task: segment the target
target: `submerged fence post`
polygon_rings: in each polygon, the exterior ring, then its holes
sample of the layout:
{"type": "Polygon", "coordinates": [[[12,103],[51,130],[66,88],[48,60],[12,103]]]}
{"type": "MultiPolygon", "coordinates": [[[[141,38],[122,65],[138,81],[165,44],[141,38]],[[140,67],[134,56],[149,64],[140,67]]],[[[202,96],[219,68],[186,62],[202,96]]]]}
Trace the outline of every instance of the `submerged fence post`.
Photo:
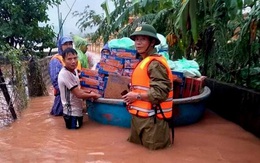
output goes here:
{"type": "Polygon", "coordinates": [[[3,74],[1,70],[1,67],[0,70],[0,87],[3,92],[3,94],[9,107],[8,107],[11,113],[14,120],[18,119],[17,118],[17,114],[16,116],[15,110],[13,106],[13,104],[11,100],[10,96],[8,92],[8,90],[6,86],[5,80],[4,79],[3,74]]]}

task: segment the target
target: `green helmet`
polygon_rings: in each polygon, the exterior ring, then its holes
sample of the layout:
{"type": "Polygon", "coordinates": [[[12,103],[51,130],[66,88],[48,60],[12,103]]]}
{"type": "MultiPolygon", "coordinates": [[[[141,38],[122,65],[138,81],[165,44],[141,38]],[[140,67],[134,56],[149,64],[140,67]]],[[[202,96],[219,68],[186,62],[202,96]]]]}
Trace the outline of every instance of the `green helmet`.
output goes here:
{"type": "Polygon", "coordinates": [[[156,40],[155,45],[156,45],[160,44],[160,40],[158,39],[156,30],[152,25],[146,24],[142,24],[136,28],[134,33],[131,34],[130,37],[133,41],[135,40],[135,36],[141,35],[148,36],[149,36],[155,39],[156,40]]]}

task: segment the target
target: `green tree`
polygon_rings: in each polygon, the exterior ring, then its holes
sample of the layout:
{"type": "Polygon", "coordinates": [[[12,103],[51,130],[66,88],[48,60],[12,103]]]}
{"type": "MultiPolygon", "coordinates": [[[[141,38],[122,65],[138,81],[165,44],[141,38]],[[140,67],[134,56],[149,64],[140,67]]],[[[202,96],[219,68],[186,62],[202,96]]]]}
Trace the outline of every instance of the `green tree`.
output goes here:
{"type": "Polygon", "coordinates": [[[144,22],[152,24],[156,28],[158,32],[166,36],[169,32],[177,36],[177,43],[170,47],[170,52],[174,51],[174,58],[177,59],[176,56],[183,56],[189,59],[196,59],[202,67],[201,72],[205,75],[219,80],[259,89],[260,88],[259,75],[260,70],[259,67],[260,40],[259,33],[260,26],[259,9],[259,0],[113,0],[116,9],[110,13],[105,2],[101,6],[107,14],[98,26],[98,28],[92,36],[94,40],[102,36],[105,43],[111,35],[117,34],[118,37],[129,36],[138,24],[144,22]],[[246,7],[252,7],[248,15],[243,15],[242,10],[246,7]],[[134,17],[134,21],[128,22],[129,17],[134,17]],[[233,40],[234,36],[238,38],[233,40]],[[234,32],[239,29],[237,33],[234,32]]]}
{"type": "Polygon", "coordinates": [[[43,26],[39,26],[39,23],[46,23],[49,19],[47,13],[48,6],[52,6],[60,3],[62,0],[1,0],[0,5],[0,38],[1,36],[0,45],[8,45],[15,48],[21,47],[25,47],[26,49],[33,50],[42,50],[45,48],[54,46],[53,39],[55,36],[53,29],[50,25],[43,26]]]}
{"type": "Polygon", "coordinates": [[[89,6],[87,5],[82,13],[77,11],[75,11],[71,14],[76,17],[80,17],[80,18],[77,23],[76,26],[77,24],[82,31],[83,31],[87,28],[91,28],[97,26],[101,23],[104,18],[103,15],[95,14],[97,13],[93,10],[89,10],[89,6]]]}
{"type": "MultiPolygon", "coordinates": [[[[105,0],[101,6],[104,10],[106,14],[106,17],[102,17],[102,19],[99,19],[99,22],[95,21],[95,17],[90,15],[91,11],[86,10],[82,13],[81,13],[74,16],[80,16],[80,20],[78,21],[79,27],[83,30],[89,27],[95,23],[98,28],[92,37],[93,41],[97,40],[99,37],[103,37],[105,43],[108,41],[110,35],[114,34],[118,34],[119,37],[128,36],[135,28],[138,24],[144,22],[153,24],[157,23],[160,24],[159,20],[160,21],[166,21],[167,15],[172,14],[175,7],[176,2],[171,0],[143,0],[145,1],[137,0],[111,0],[114,2],[114,6],[115,10],[110,13],[108,9],[107,0],[105,0]],[[129,18],[134,17],[135,21],[129,24],[129,18]]],[[[162,28],[158,29],[158,32],[165,34],[165,26],[162,28]]]]}

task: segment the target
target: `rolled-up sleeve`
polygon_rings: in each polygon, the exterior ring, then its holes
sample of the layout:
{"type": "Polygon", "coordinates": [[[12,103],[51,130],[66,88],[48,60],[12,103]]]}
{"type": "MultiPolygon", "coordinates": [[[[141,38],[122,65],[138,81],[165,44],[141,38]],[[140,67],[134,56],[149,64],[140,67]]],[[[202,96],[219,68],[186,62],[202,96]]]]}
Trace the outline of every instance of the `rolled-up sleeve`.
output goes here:
{"type": "Polygon", "coordinates": [[[150,88],[148,92],[148,99],[154,104],[158,104],[166,100],[168,96],[168,94],[171,90],[172,86],[172,83],[168,77],[167,70],[165,66],[158,61],[152,61],[148,67],[148,74],[150,78],[150,88]]]}
{"type": "Polygon", "coordinates": [[[62,65],[58,59],[55,58],[53,59],[49,62],[49,73],[53,87],[58,90],[59,90],[58,83],[58,75],[62,67],[62,65]]]}

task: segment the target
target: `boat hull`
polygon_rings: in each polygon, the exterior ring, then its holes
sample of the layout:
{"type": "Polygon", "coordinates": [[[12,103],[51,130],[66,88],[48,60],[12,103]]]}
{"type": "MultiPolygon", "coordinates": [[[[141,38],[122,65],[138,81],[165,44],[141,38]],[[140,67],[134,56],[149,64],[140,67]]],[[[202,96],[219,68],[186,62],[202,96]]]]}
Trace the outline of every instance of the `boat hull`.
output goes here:
{"type": "Polygon", "coordinates": [[[126,111],[126,106],[121,102],[113,103],[113,104],[102,101],[103,102],[95,102],[93,103],[87,102],[88,108],[88,114],[89,118],[93,120],[103,124],[117,126],[129,128],[130,126],[131,116],[127,110],[126,111]]]}
{"type": "MultiPolygon", "coordinates": [[[[123,100],[119,99],[109,99],[101,98],[94,102],[87,102],[88,108],[88,114],[89,118],[95,121],[103,124],[116,126],[129,128],[131,124],[131,116],[127,110],[123,100]]],[[[204,87],[203,92],[199,95],[186,98],[178,99],[173,99],[174,105],[173,109],[174,111],[172,123],[176,126],[180,126],[192,124],[197,122],[203,117],[205,110],[205,102],[207,98],[210,94],[210,90],[208,87],[204,87]]]]}

